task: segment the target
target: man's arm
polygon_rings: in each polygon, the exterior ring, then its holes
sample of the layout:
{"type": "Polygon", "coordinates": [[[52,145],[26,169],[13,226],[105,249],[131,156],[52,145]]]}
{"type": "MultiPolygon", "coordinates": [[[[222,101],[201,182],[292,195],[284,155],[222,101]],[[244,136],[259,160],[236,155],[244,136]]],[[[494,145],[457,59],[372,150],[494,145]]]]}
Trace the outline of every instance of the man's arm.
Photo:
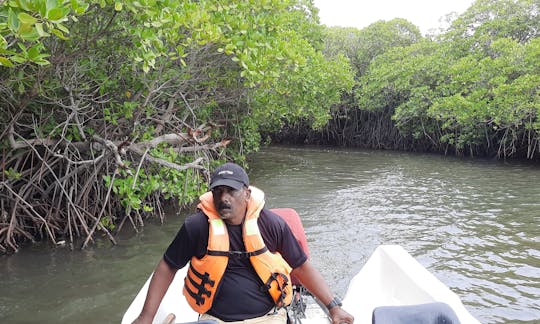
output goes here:
{"type": "MultiPolygon", "coordinates": [[[[291,275],[294,275],[306,289],[310,292],[325,305],[329,304],[333,300],[334,296],[324,279],[317,269],[313,266],[309,260],[307,260],[300,266],[292,270],[291,275]]],[[[329,311],[333,324],[347,323],[352,324],[354,320],[353,316],[348,313],[339,306],[334,306],[329,311]]]]}
{"type": "Polygon", "coordinates": [[[165,294],[172,281],[173,280],[177,270],[169,266],[166,261],[162,258],[156,267],[154,273],[150,282],[145,302],[142,310],[139,316],[133,323],[141,324],[152,323],[154,317],[165,294]]]}

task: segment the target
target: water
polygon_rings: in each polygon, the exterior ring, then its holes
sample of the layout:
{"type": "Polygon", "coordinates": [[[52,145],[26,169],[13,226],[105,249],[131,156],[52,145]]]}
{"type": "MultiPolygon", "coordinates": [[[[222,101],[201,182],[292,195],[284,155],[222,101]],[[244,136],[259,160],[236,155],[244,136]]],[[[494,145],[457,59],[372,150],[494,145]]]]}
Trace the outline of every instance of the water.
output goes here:
{"type": "MultiPolygon", "coordinates": [[[[439,156],[377,151],[363,151],[311,148],[271,147],[250,157],[251,183],[266,191],[268,207],[293,207],[302,217],[313,262],[339,296],[344,296],[349,280],[363,265],[376,246],[383,244],[400,244],[441,280],[461,297],[467,309],[483,323],[540,323],[540,167],[523,164],[466,160],[439,156]]],[[[30,323],[39,320],[43,323],[71,322],[88,323],[117,323],[181,224],[184,216],[170,216],[164,226],[149,223],[141,234],[123,233],[117,246],[112,247],[105,241],[83,252],[37,246],[26,249],[11,257],[0,257],[0,323],[30,323]]]]}

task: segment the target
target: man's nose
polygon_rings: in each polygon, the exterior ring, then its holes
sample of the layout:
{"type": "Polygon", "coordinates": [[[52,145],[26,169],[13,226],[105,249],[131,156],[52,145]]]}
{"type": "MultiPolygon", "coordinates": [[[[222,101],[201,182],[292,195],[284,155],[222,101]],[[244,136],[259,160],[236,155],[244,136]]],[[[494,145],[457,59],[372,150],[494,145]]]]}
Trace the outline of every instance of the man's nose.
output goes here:
{"type": "Polygon", "coordinates": [[[218,197],[219,200],[222,201],[230,201],[231,195],[231,194],[228,190],[224,190],[222,191],[221,191],[218,197]]]}
{"type": "Polygon", "coordinates": [[[222,201],[226,202],[230,201],[230,200],[232,196],[230,192],[228,191],[224,191],[221,196],[222,197],[220,197],[222,201]]]}

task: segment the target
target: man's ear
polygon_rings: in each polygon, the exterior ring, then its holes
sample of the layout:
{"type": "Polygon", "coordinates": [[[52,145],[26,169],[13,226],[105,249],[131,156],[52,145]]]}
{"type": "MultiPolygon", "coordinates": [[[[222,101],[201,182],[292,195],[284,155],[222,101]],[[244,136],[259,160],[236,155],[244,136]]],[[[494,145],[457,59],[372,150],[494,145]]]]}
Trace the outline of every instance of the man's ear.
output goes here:
{"type": "Polygon", "coordinates": [[[249,201],[251,197],[251,190],[249,187],[245,189],[246,196],[246,200],[249,201]]]}

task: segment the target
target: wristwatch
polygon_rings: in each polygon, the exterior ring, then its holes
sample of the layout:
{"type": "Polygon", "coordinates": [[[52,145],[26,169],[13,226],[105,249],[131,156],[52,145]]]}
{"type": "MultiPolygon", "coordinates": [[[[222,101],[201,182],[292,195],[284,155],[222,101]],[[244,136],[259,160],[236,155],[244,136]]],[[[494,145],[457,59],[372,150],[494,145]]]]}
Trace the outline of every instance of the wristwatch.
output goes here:
{"type": "Polygon", "coordinates": [[[334,297],[326,306],[327,310],[329,310],[337,306],[342,306],[342,302],[338,297],[334,297]]]}

